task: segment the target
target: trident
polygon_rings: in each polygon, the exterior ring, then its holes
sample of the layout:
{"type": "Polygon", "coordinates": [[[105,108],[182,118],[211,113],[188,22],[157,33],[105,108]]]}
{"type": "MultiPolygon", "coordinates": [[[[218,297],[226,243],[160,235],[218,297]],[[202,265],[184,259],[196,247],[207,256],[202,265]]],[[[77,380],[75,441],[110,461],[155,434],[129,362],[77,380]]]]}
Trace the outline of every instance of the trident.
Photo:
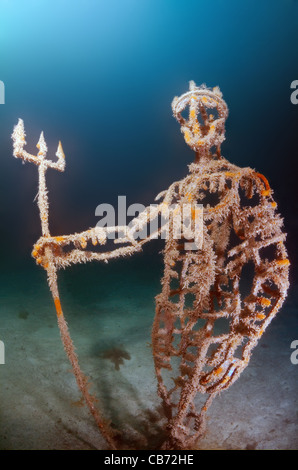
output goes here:
{"type": "MultiPolygon", "coordinates": [[[[38,204],[40,214],[42,235],[49,242],[45,245],[43,259],[39,257],[36,261],[43,266],[47,273],[48,282],[54,302],[56,310],[58,323],[64,348],[72,367],[78,387],[103,436],[109,444],[112,449],[116,449],[114,438],[115,431],[111,429],[108,422],[104,419],[99,411],[94,404],[97,400],[88,391],[89,384],[87,378],[83,373],[80,368],[78,360],[65,318],[62,310],[58,288],[57,277],[57,268],[51,246],[51,238],[49,229],[48,214],[49,205],[48,200],[48,194],[45,175],[48,168],[52,168],[62,172],[65,168],[65,157],[60,140],[56,154],[58,158],[56,162],[46,159],[47,151],[47,146],[42,131],[39,140],[36,146],[39,151],[37,155],[32,155],[23,149],[26,144],[25,136],[26,137],[23,120],[19,119],[18,123],[15,127],[12,135],[13,143],[13,155],[17,158],[21,158],[24,162],[28,161],[38,165],[39,179],[38,204]]],[[[35,244],[35,249],[32,254],[35,258],[39,247],[35,244]]]]}
{"type": "Polygon", "coordinates": [[[37,156],[32,155],[23,149],[26,144],[24,125],[23,119],[19,119],[18,123],[15,127],[12,135],[13,143],[13,157],[20,158],[24,161],[28,161],[38,165],[39,179],[38,205],[40,213],[42,235],[46,237],[50,237],[48,219],[48,208],[49,208],[47,191],[45,177],[46,169],[52,168],[62,172],[65,168],[65,157],[60,140],[56,154],[58,161],[56,162],[46,159],[47,151],[47,146],[44,137],[43,132],[41,132],[39,140],[36,146],[39,151],[37,156]]]}

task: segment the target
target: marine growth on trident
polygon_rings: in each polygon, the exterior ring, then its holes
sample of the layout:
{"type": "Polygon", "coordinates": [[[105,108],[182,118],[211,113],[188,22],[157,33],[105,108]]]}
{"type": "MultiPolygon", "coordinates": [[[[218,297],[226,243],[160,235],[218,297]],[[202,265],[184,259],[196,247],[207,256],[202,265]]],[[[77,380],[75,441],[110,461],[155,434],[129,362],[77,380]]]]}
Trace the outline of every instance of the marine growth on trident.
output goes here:
{"type": "Polygon", "coordinates": [[[81,370],[63,313],[57,283],[58,269],[95,260],[106,262],[113,258],[129,256],[142,250],[142,246],[160,233],[161,229],[138,241],[136,234],[166,210],[170,215],[164,251],[164,275],[161,281],[161,292],[156,298],[156,311],[152,331],[152,348],[159,395],[164,409],[166,437],[161,449],[195,449],[204,431],[206,412],[214,397],[234,383],[248,364],[253,349],[271,321],[283,304],[289,284],[288,278],[289,262],[284,244],[286,236],[282,231],[283,221],[278,213],[272,190],[265,176],[248,167],[242,168],[232,164],[221,155],[221,145],[225,138],[225,121],[229,112],[218,86],[212,89],[190,82],[189,91],[172,101],[173,114],[180,124],[185,141],[195,152],[194,162],[189,165],[189,174],[158,195],[155,210],[145,210],[127,226],[91,228],[83,232],[67,235],[51,236],[47,219],[49,207],[45,175],[48,168],[65,171],[65,156],[59,142],[56,162],[47,159],[47,147],[42,133],[37,145],[38,155],[32,155],[23,150],[26,144],[23,120],[19,121],[12,134],[14,156],[37,165],[39,174],[38,204],[40,212],[42,235],[35,245],[32,254],[38,264],[46,270],[49,287],[52,294],[63,344],[79,388],[88,407],[109,447],[113,449],[123,448],[120,435],[104,417],[104,412],[89,391],[88,379],[81,370]],[[249,293],[243,294],[239,286],[244,266],[249,263],[254,269],[249,293]],[[189,221],[174,216],[185,204],[192,204],[189,221]],[[112,242],[118,246],[109,251],[103,250],[111,231],[120,235],[112,242]],[[217,323],[225,319],[229,329],[223,333],[218,333],[217,323]],[[187,238],[188,250],[183,236],[191,227],[193,231],[193,239],[187,238]],[[196,225],[197,211],[200,211],[202,224],[196,225]],[[198,395],[205,397],[203,404],[198,405],[198,395]],[[175,236],[178,227],[181,238],[175,236]]]}

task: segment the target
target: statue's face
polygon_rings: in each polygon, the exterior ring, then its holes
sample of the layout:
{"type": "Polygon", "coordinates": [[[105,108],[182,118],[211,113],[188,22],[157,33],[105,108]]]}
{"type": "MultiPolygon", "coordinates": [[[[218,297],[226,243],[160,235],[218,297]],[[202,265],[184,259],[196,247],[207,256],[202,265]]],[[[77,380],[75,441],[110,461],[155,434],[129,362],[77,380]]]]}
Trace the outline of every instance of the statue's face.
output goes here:
{"type": "Polygon", "coordinates": [[[220,91],[217,87],[212,90],[202,87],[196,87],[191,81],[190,86],[190,91],[174,99],[172,103],[173,114],[181,125],[181,131],[183,132],[186,143],[196,152],[208,153],[213,146],[217,147],[223,142],[225,130],[224,126],[228,113],[228,109],[226,104],[223,99],[220,91]],[[189,107],[188,117],[181,115],[189,107]]]}

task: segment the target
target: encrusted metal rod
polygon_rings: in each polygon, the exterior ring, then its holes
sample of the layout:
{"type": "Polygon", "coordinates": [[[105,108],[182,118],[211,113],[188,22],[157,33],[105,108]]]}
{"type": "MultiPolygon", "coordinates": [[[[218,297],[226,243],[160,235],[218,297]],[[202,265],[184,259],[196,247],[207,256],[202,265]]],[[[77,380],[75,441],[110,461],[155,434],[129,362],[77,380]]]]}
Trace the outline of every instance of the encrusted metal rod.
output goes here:
{"type": "MultiPolygon", "coordinates": [[[[72,367],[73,372],[79,389],[104,438],[105,438],[111,449],[115,450],[117,447],[115,441],[115,431],[111,429],[109,424],[101,415],[95,404],[96,398],[89,393],[88,389],[90,385],[86,376],[81,371],[76,353],[62,309],[58,288],[57,277],[57,269],[55,261],[55,256],[50,246],[45,246],[43,259],[37,257],[38,262],[43,266],[47,273],[48,284],[52,295],[56,311],[58,324],[64,348],[72,367]]],[[[42,131],[37,146],[40,152],[35,156],[27,153],[23,148],[26,143],[25,138],[25,133],[23,121],[19,120],[18,125],[16,126],[12,135],[14,151],[14,156],[38,165],[39,176],[38,205],[40,213],[42,236],[42,240],[47,240],[50,236],[48,217],[49,210],[48,195],[46,184],[46,169],[53,168],[63,172],[65,166],[65,158],[60,141],[56,155],[59,159],[56,163],[46,160],[47,148],[42,131]]]]}

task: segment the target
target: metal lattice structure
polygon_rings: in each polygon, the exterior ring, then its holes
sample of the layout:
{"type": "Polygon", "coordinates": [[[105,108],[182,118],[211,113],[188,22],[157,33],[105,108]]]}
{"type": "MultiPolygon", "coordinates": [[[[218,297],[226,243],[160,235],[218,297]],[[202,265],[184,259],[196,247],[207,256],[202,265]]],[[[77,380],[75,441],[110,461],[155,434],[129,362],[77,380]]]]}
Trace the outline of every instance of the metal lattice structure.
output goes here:
{"type": "Polygon", "coordinates": [[[72,235],[50,236],[48,224],[48,204],[45,174],[48,167],[64,171],[65,159],[60,142],[55,163],[46,159],[47,148],[42,134],[38,144],[39,152],[35,157],[23,150],[26,143],[23,123],[20,119],[13,132],[14,156],[37,164],[39,168],[39,193],[38,202],[42,225],[42,236],[35,245],[32,253],[37,263],[47,271],[49,285],[54,301],[63,344],[74,371],[78,386],[103,435],[112,449],[118,448],[115,433],[94,404],[94,397],[89,393],[87,379],[81,371],[62,311],[57,282],[57,271],[76,263],[94,261],[107,261],[113,258],[129,256],[141,250],[143,245],[162,232],[161,227],[143,239],[137,240],[137,233],[166,211],[170,215],[164,253],[164,274],[161,293],[156,297],[156,312],[152,333],[152,344],[158,388],[167,420],[167,438],[163,445],[164,449],[192,449],[204,430],[206,412],[214,397],[235,382],[248,363],[253,348],[281,306],[287,294],[289,262],[284,244],[286,235],[282,231],[283,222],[277,211],[277,204],[272,198],[273,193],[266,178],[250,168],[241,168],[228,162],[221,154],[220,147],[225,137],[225,125],[228,109],[218,87],[211,90],[204,86],[198,87],[190,81],[190,90],[172,102],[173,114],[180,124],[186,142],[196,153],[195,161],[189,167],[190,173],[182,180],[174,183],[157,197],[158,204],[140,214],[129,226],[97,227],[72,235]],[[102,249],[112,231],[118,233],[116,248],[106,252],[102,249]],[[245,291],[241,285],[247,265],[251,272],[251,280],[245,291]],[[188,221],[178,217],[187,205],[191,205],[188,221]],[[206,399],[202,407],[197,404],[197,394],[205,395],[206,399]]]}

